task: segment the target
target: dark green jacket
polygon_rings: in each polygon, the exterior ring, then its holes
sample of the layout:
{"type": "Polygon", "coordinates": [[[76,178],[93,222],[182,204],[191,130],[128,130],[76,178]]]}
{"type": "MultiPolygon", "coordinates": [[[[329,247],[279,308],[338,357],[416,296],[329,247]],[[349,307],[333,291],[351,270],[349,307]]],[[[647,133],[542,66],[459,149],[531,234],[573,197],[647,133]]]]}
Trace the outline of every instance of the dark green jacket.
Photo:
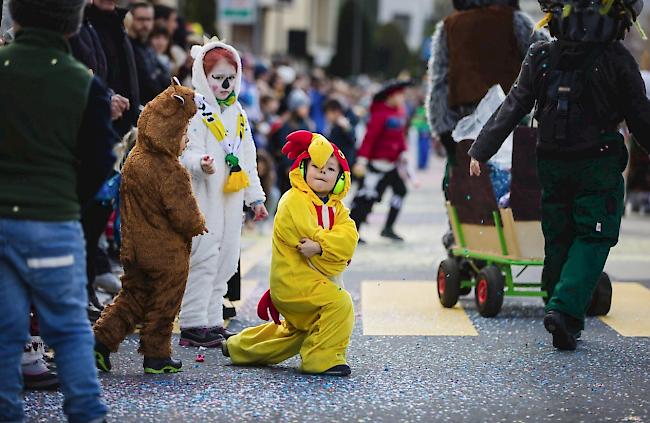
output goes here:
{"type": "Polygon", "coordinates": [[[87,201],[98,190],[111,168],[114,158],[112,147],[116,139],[110,120],[110,99],[107,91],[87,69],[70,55],[70,46],[61,35],[40,29],[26,28],[17,33],[13,44],[0,48],[0,218],[9,218],[53,221],[76,220],[80,218],[80,201],[87,201]]]}

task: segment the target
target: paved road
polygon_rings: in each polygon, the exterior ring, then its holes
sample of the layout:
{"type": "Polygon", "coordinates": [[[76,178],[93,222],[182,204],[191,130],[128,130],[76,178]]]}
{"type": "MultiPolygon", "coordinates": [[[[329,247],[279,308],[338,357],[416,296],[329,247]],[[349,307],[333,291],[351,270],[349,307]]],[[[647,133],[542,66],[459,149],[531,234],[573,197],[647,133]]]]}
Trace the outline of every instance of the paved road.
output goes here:
{"type": "MultiPolygon", "coordinates": [[[[421,176],[423,187],[410,193],[397,229],[408,241],[402,244],[393,244],[377,236],[387,208],[379,207],[362,233],[368,244],[360,247],[344,279],[355,301],[357,321],[348,354],[353,375],[345,380],[299,375],[297,358],[269,368],[235,368],[217,351],[208,350],[205,363],[195,363],[196,350],[175,346],[175,354],[183,359],[185,371],[178,375],[143,376],[136,336],[129,337],[113,360],[115,371],[101,376],[105,397],[111,408],[110,421],[172,421],[423,421],[476,422],[491,421],[650,422],[650,218],[634,216],[625,219],[620,243],[614,250],[607,269],[615,282],[616,303],[609,320],[590,319],[576,353],[554,351],[542,324],[542,300],[507,298],[498,317],[489,320],[478,316],[471,293],[452,310],[440,308],[435,291],[434,268],[445,255],[439,240],[446,229],[447,221],[438,187],[442,164],[435,160],[431,170],[421,176]],[[624,336],[620,333],[642,334],[646,336],[624,336]]],[[[239,329],[259,322],[253,312],[257,299],[266,288],[270,258],[268,238],[248,235],[245,240],[243,298],[230,328],[239,329]]],[[[25,396],[29,417],[35,421],[61,421],[60,393],[31,393],[25,396]]]]}

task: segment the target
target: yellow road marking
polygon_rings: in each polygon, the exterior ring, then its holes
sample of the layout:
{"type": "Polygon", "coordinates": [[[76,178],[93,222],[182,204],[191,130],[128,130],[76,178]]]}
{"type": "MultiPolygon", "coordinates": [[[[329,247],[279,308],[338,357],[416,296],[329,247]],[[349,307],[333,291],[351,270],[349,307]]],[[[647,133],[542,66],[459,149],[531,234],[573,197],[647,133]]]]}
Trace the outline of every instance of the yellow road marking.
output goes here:
{"type": "Polygon", "coordinates": [[[443,308],[437,296],[436,284],[428,281],[363,281],[361,289],[361,299],[363,330],[364,335],[429,336],[478,336],[476,329],[465,312],[459,304],[450,309],[443,308]]]}
{"type": "Polygon", "coordinates": [[[619,283],[613,283],[613,292],[611,309],[607,316],[599,317],[603,322],[608,325],[622,336],[631,337],[650,337],[650,314],[647,312],[650,305],[650,290],[638,283],[619,283]]]}

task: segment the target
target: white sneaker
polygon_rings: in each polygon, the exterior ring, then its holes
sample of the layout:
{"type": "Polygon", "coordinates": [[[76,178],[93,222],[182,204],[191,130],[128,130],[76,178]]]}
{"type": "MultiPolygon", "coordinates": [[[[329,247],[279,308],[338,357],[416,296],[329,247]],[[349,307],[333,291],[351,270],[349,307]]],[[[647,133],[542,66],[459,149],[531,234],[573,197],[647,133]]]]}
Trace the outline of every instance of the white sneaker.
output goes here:
{"type": "Polygon", "coordinates": [[[121,281],[112,273],[103,273],[95,277],[94,284],[95,288],[100,288],[107,292],[112,294],[116,294],[120,291],[121,287],[121,281]]]}

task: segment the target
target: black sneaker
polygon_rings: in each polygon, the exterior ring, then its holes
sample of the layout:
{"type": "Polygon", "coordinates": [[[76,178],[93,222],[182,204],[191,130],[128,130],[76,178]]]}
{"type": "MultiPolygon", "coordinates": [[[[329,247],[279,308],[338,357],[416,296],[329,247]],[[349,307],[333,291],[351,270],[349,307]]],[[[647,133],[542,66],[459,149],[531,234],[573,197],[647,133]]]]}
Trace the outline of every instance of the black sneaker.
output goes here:
{"type": "Polygon", "coordinates": [[[190,329],[181,330],[181,334],[179,342],[180,346],[188,347],[189,346],[196,347],[215,348],[220,346],[224,339],[223,335],[205,328],[192,328],[190,329]]]}
{"type": "Polygon", "coordinates": [[[210,333],[218,335],[227,340],[228,339],[232,336],[236,335],[238,333],[230,331],[223,327],[213,327],[208,329],[210,333]]]}
{"type": "Polygon", "coordinates": [[[568,323],[571,318],[562,312],[551,310],[544,316],[544,325],[547,331],[553,335],[553,346],[560,350],[575,350],[577,346],[576,337],[576,333],[571,331],[568,323]]]}
{"type": "Polygon", "coordinates": [[[340,364],[342,365],[337,365],[321,373],[323,375],[330,376],[345,377],[350,375],[351,373],[351,368],[346,364],[340,364]]]}
{"type": "Polygon", "coordinates": [[[54,390],[58,389],[59,385],[58,377],[56,373],[48,369],[45,373],[31,375],[29,374],[23,374],[23,382],[24,390],[54,390]]]}
{"type": "Polygon", "coordinates": [[[112,367],[110,360],[110,350],[103,343],[96,341],[94,347],[94,351],[96,366],[100,371],[105,372],[109,372],[112,367]]]}
{"type": "Polygon", "coordinates": [[[380,235],[383,237],[388,238],[395,241],[404,241],[404,239],[400,236],[395,233],[392,228],[385,228],[381,231],[380,235]]]}
{"type": "Polygon", "coordinates": [[[151,374],[155,374],[176,373],[181,372],[182,363],[181,360],[176,360],[170,357],[168,358],[156,358],[144,357],[143,365],[144,369],[144,373],[151,374]]]}

